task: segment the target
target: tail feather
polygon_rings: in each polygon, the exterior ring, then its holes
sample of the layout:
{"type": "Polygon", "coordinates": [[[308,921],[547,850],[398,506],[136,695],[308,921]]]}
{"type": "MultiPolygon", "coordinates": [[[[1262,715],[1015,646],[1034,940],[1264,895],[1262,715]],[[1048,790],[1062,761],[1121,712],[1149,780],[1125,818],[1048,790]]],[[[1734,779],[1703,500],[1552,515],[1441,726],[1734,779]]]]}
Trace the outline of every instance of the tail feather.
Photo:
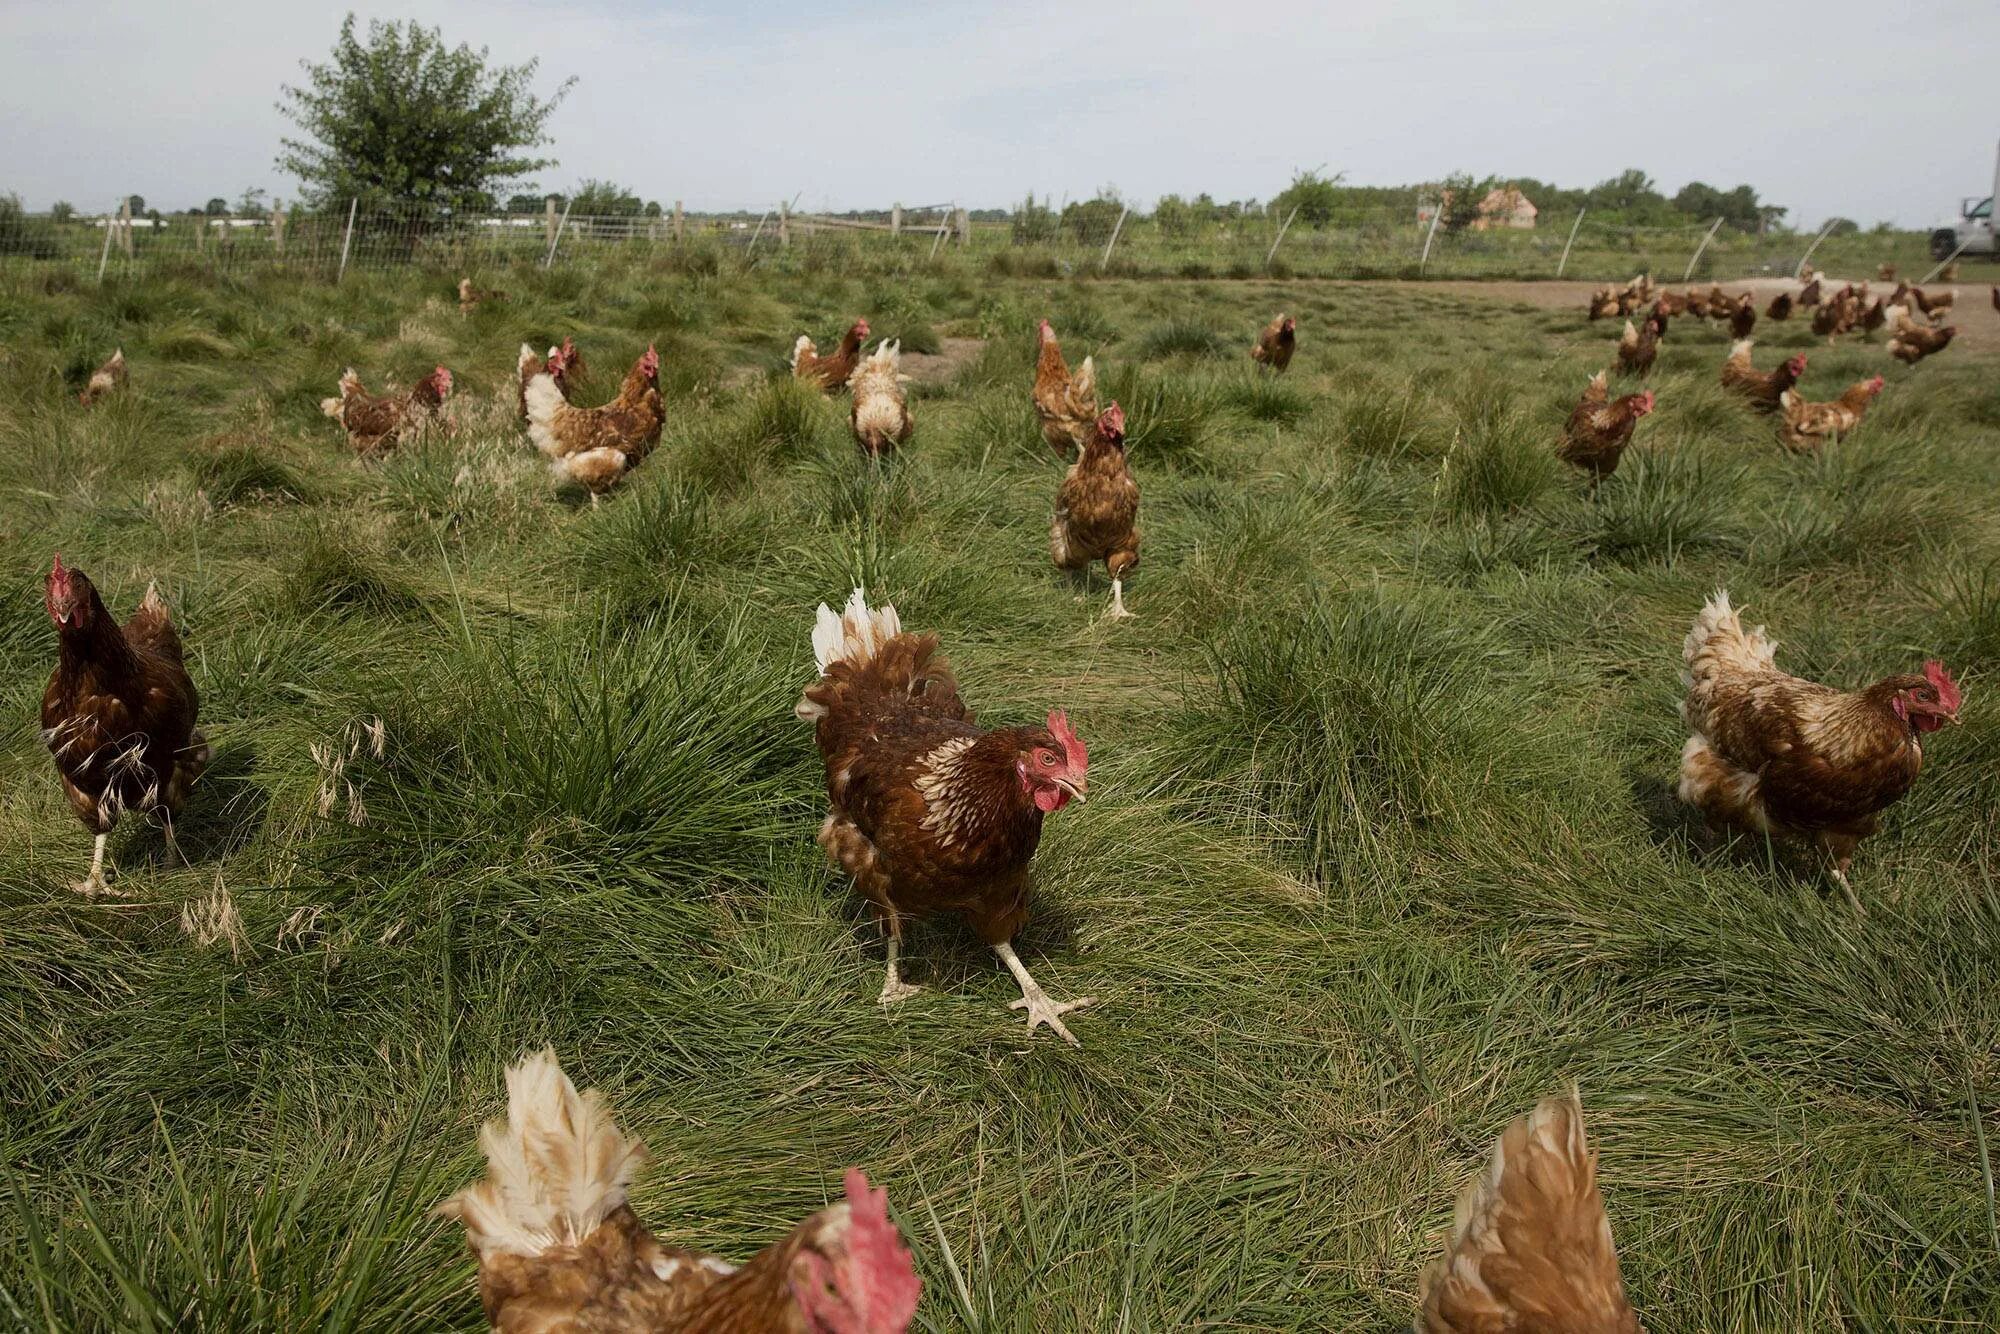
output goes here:
{"type": "Polygon", "coordinates": [[[518,1061],[506,1074],[510,1102],[506,1120],[493,1119],[483,1127],[479,1139],[488,1161],[487,1178],[455,1194],[438,1207],[438,1213],[464,1222],[472,1248],[484,1259],[488,1254],[539,1255],[552,1247],[576,1244],[591,1235],[608,1215],[626,1203],[626,1189],[647,1155],[641,1142],[621,1134],[600,1091],[577,1092],[550,1048],[518,1061]]]}
{"type": "Polygon", "coordinates": [[[789,361],[791,368],[796,370],[802,356],[809,354],[816,355],[816,345],[809,335],[801,334],[795,342],[789,361]]]}
{"type": "Polygon", "coordinates": [[[1094,358],[1087,355],[1073,375],[1071,381],[1073,399],[1088,410],[1095,413],[1096,393],[1094,358]]]}
{"type": "Polygon", "coordinates": [[[1626,1298],[1609,1222],[1596,1181],[1596,1154],[1586,1139],[1579,1100],[1574,1093],[1543,1100],[1532,1112],[1515,1120],[1497,1141],[1484,1170],[1469,1183],[1459,1199],[1445,1255],[1426,1270],[1419,1331],[1530,1329],[1638,1334],[1640,1325],[1626,1298]]]}
{"type": "Polygon", "coordinates": [[[885,604],[878,610],[869,609],[863,588],[855,588],[842,613],[835,613],[824,602],[818,607],[812,639],[817,666],[823,675],[834,662],[846,662],[858,667],[871,660],[881,646],[901,632],[900,618],[893,604],[885,604]]]}

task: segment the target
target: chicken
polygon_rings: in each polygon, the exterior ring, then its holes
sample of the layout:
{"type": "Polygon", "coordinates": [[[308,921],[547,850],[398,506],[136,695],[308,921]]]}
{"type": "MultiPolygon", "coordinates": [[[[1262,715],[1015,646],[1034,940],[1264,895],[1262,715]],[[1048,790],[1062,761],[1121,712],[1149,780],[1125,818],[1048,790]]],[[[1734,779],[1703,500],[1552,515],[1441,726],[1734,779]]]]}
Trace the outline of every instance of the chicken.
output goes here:
{"type": "Polygon", "coordinates": [[[1774,321],[1784,321],[1789,319],[1793,311],[1793,297],[1788,293],[1781,292],[1773,298],[1766,311],[1766,317],[1774,321]]]}
{"type": "Polygon", "coordinates": [[[1707,318],[1711,312],[1708,298],[1703,294],[1697,292],[1690,288],[1684,293],[1683,302],[1689,314],[1697,318],[1707,318]]]}
{"type": "Polygon", "coordinates": [[[1859,324],[1865,338],[1870,337],[1885,324],[1887,317],[1887,308],[1883,298],[1878,297],[1860,317],[1859,324]]]}
{"type": "Polygon", "coordinates": [[[887,1214],[886,1191],[872,1190],[858,1168],[844,1174],[845,1200],[820,1211],[738,1267],[706,1253],[663,1244],[638,1219],[628,1201],[627,1188],[647,1157],[643,1143],[622,1133],[598,1090],[579,1093],[548,1049],[521,1059],[507,1071],[508,1115],[485,1123],[479,1138],[488,1163],[486,1177],[439,1204],[436,1213],[462,1222],[478,1264],[481,1304],[497,1334],[901,1334],[914,1316],[922,1288],[908,1246],[887,1214]]]}
{"type": "Polygon", "coordinates": [[[1721,370],[1721,385],[1745,397],[1756,411],[1774,413],[1779,410],[1781,397],[1793,387],[1808,365],[1804,353],[1795,354],[1771,373],[1758,372],[1753,365],[1751,352],[1754,340],[1745,338],[1735,343],[1721,370]]]}
{"type": "Polygon", "coordinates": [[[1904,313],[1899,325],[1892,334],[1888,349],[1891,356],[1912,366],[1925,357],[1941,351],[1951,342],[1957,331],[1955,326],[1932,327],[1920,326],[1908,320],[1904,313]]]}
{"type": "Polygon", "coordinates": [[[113,392],[126,386],[128,378],[126,361],[121,347],[116,349],[111,357],[92,373],[84,389],[78,394],[79,402],[86,406],[94,404],[113,392]]]}
{"type": "Polygon", "coordinates": [[[1960,265],[1956,259],[1944,264],[1938,275],[1939,282],[1954,283],[1959,279],[1960,265]]]}
{"type": "Polygon", "coordinates": [[[1804,285],[1797,300],[1798,306],[1806,308],[1812,308],[1820,304],[1822,296],[1822,287],[1820,278],[1815,273],[1804,285]]]}
{"type": "Polygon", "coordinates": [[[209,762],[209,746],[196,724],[200,700],[185,666],[180,638],[157,588],[151,586],[134,614],[122,628],[111,618],[91,580],[83,572],[67,569],[57,553],[45,584],[45,607],[58,632],[58,664],[42,699],[41,737],[52,752],[70,808],[96,836],[90,873],[76,889],[90,896],[110,891],[104,872],[107,838],[125,811],[164,816],[169,834],[190,788],[209,762]]]}
{"type": "Polygon", "coordinates": [[[1295,349],[1296,337],[1296,320],[1282,311],[1261,332],[1250,353],[1252,360],[1278,373],[1287,370],[1295,349]]]}
{"type": "Polygon", "coordinates": [[[1885,282],[1897,280],[1897,265],[1893,263],[1883,263],[1878,266],[1878,280],[1885,282]]]}
{"type": "Polygon", "coordinates": [[[1687,311],[1686,296],[1679,296],[1669,292],[1662,292],[1654,302],[1654,313],[1663,318],[1679,315],[1687,311]]]}
{"type": "Polygon", "coordinates": [[[1098,415],[1094,360],[1087,356],[1072,377],[1048,320],[1042,319],[1038,328],[1038,355],[1032,400],[1044,440],[1063,457],[1074,458],[1088,441],[1098,415]]]}
{"type": "Polygon", "coordinates": [[[1846,288],[1821,305],[1815,313],[1812,323],[1813,333],[1828,337],[1830,346],[1838,336],[1852,331],[1860,322],[1861,310],[1857,296],[1851,288],[1846,288]]]}
{"type": "Polygon", "coordinates": [[[1641,328],[1636,328],[1629,319],[1626,323],[1617,350],[1621,373],[1643,377],[1649,373],[1656,358],[1661,329],[1657,321],[1648,316],[1641,328]]]}
{"type": "Polygon", "coordinates": [[[615,399],[598,408],[577,408],[566,402],[559,382],[568,361],[561,349],[555,349],[545,370],[530,377],[525,390],[530,440],[550,461],[553,472],[588,488],[594,507],[602,495],[645,459],[659,441],[665,412],[658,386],[659,357],[650,344],[628,373],[615,399]]]}
{"type": "Polygon", "coordinates": [[[900,374],[900,340],[885,340],[870,357],[864,358],[849,380],[852,397],[849,423],[856,442],[871,459],[894,451],[909,440],[913,425],[902,384],[908,378],[900,374]]]}
{"type": "Polygon", "coordinates": [[[339,396],[321,401],[321,411],[345,428],[352,446],[365,457],[386,453],[407,436],[422,430],[439,418],[444,403],[451,393],[454,378],[449,370],[440,366],[402,397],[370,395],[364,388],[357,372],[350,366],[339,381],[339,396]]]}
{"type": "Polygon", "coordinates": [[[2000,311],[2000,286],[1994,286],[1992,289],[1992,303],[1996,311],[2000,311]]]}
{"type": "Polygon", "coordinates": [[[469,277],[461,277],[458,284],[458,300],[462,316],[467,316],[478,305],[485,302],[504,302],[507,298],[506,291],[477,289],[473,285],[469,277]]]}
{"type": "Polygon", "coordinates": [[[1628,1302],[1608,1218],[1596,1180],[1597,1155],[1585,1135],[1579,1098],[1572,1094],[1544,1099],[1532,1112],[1516,1119],[1501,1136],[1482,1170],[1461,1192],[1444,1255],[1427,1266],[1421,1280],[1421,1309],[1414,1328],[1421,1334],[1642,1334],[1642,1326],[1628,1302]]]}
{"type": "Polygon", "coordinates": [[[1092,997],[1055,1004],[1029,973],[1010,943],[1028,916],[1029,870],[1045,817],[1087,796],[1088,751],[1061,711],[1049,712],[1045,727],[1019,726],[983,731],[976,726],[932,635],[905,634],[893,605],[871,610],[857,588],[842,615],[821,604],[812,638],[820,678],[804,691],[795,713],[814,724],[816,744],[824,760],[830,810],[817,839],[874,910],[887,936],[887,970],[879,1004],[893,1005],[919,990],[901,981],[897,961],[905,922],[945,911],[956,911],[998,955],[1020,985],[1030,1034],[1043,1023],[1072,1045],[1080,1045],[1060,1017],[1092,1003],[1092,997]]]}
{"type": "Polygon", "coordinates": [[[1592,378],[1568,420],[1556,451],[1562,460],[1591,472],[1593,485],[1614,472],[1639,420],[1654,410],[1656,397],[1650,390],[1612,400],[1608,396],[1606,372],[1600,371],[1592,378]]]}
{"type": "Polygon", "coordinates": [[[1951,310],[1956,303],[1957,289],[1928,294],[1918,287],[1911,287],[1908,294],[1912,304],[1918,308],[1933,325],[1937,324],[1942,316],[1951,310]]]}
{"type": "Polygon", "coordinates": [[[535,353],[531,345],[522,343],[517,360],[519,418],[524,423],[528,421],[527,386],[532,377],[548,369],[564,400],[568,401],[572,385],[581,381],[585,375],[585,365],[571,338],[565,337],[560,347],[550,347],[546,360],[535,353]]]}
{"type": "Polygon", "coordinates": [[[1719,285],[1712,285],[1707,297],[1708,312],[1710,317],[1719,320],[1726,320],[1732,316],[1737,304],[1736,300],[1724,292],[1719,285]]]}
{"type": "Polygon", "coordinates": [[[1858,428],[1868,407],[1884,385],[1883,377],[1878,376],[1852,385],[1834,402],[1812,402],[1802,399],[1795,390],[1784,391],[1779,398],[1782,417],[1781,440],[1795,451],[1816,452],[1829,440],[1844,437],[1858,428]]]}
{"type": "Polygon", "coordinates": [[[1082,570],[1095,560],[1103,560],[1112,581],[1113,601],[1107,615],[1116,620],[1130,616],[1122,601],[1122,581],[1138,564],[1140,537],[1137,522],[1140,494],[1127,462],[1124,413],[1114,400],[1095,424],[1090,442],[1069,469],[1059,489],[1050,532],[1051,556],[1059,569],[1082,570]]]}
{"type": "Polygon", "coordinates": [[[846,386],[858,363],[861,348],[871,332],[866,318],[856,320],[843,337],[833,355],[823,358],[818,355],[815,343],[809,336],[801,334],[795,343],[791,359],[791,367],[795,377],[833,395],[846,386]]]}
{"type": "Polygon", "coordinates": [[[1588,304],[1588,318],[1593,321],[1601,318],[1614,317],[1626,313],[1625,303],[1619,294],[1610,287],[1606,286],[1598,289],[1593,293],[1588,304]]]}
{"type": "Polygon", "coordinates": [[[1775,644],[1760,627],[1746,632],[1725,591],[1717,591],[1696,618],[1683,647],[1687,693],[1680,712],[1691,733],[1683,749],[1678,796],[1702,813],[1712,825],[1812,844],[1827,858],[1833,876],[1857,911],[1862,907],[1846,875],[1857,843],[1877,829],[1879,815],[1913,786],[1924,760],[1924,736],[1957,721],[1962,698],[1958,685],[1938,661],[1926,662],[1922,673],[1891,676],[1859,691],[1845,692],[1787,675],[1775,665],[1775,644]]]}
{"type": "Polygon", "coordinates": [[[1636,276],[1626,284],[1621,294],[1628,301],[1627,313],[1643,306],[1652,299],[1654,286],[1649,273],[1643,273],[1636,276]]]}
{"type": "Polygon", "coordinates": [[[1738,340],[1749,338],[1754,330],[1757,316],[1752,298],[1746,293],[1738,299],[1729,320],[1731,337],[1738,340]]]}

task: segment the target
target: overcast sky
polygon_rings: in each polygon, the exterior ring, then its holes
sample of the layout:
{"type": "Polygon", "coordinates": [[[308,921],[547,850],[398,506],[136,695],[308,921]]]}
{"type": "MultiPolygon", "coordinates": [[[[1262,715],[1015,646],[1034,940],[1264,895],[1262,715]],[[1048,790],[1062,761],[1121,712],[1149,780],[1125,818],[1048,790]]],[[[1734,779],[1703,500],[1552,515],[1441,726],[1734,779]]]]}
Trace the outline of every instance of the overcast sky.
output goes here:
{"type": "MultiPolygon", "coordinates": [[[[1636,165],[1670,193],[1692,178],[1725,188],[1747,182],[1808,227],[1833,214],[1922,226],[1992,185],[2000,119],[2000,3],[1990,0],[1900,5],[1864,0],[1788,4],[1558,0],[1291,3],[1173,0],[1127,5],[1015,0],[1003,4],[785,3],[412,0],[400,6],[356,5],[361,17],[417,18],[510,62],[540,57],[544,90],[573,73],[580,82],[551,123],[559,165],[539,181],[548,190],[596,176],[692,209],[759,208],[801,194],[804,209],[935,203],[1002,206],[1028,192],[1078,198],[1109,184],[1143,205],[1165,191],[1268,199],[1301,167],[1326,166],[1361,184],[1417,183],[1460,169],[1585,186],[1636,165]]],[[[303,57],[323,58],[338,31],[339,12],[277,0],[97,0],[81,5],[0,1],[0,185],[40,209],[60,198],[91,210],[131,192],[166,210],[260,185],[288,198],[297,188],[271,166],[285,124],[273,104],[303,57]]]]}

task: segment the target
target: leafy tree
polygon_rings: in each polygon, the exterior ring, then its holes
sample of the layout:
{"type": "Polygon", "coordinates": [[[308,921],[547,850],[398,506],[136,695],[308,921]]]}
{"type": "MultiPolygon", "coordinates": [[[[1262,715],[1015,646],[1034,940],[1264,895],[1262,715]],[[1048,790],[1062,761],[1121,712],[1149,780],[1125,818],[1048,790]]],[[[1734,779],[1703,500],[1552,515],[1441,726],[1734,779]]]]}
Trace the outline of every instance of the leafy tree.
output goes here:
{"type": "Polygon", "coordinates": [[[18,194],[8,193],[0,196],[0,253],[45,259],[56,257],[60,252],[54,228],[49,221],[29,217],[18,194]]]}
{"type": "Polygon", "coordinates": [[[510,213],[534,213],[544,211],[546,196],[526,193],[518,193],[509,197],[506,203],[506,211],[510,213]]]}
{"type": "MultiPolygon", "coordinates": [[[[1337,173],[1329,178],[1314,171],[1297,171],[1290,185],[1272,199],[1272,213],[1281,218],[1292,215],[1292,209],[1297,208],[1295,222],[1321,229],[1331,222],[1343,198],[1340,183],[1345,173],[1337,173]]],[[[1249,205],[1238,212],[1255,211],[1255,201],[1244,201],[1249,205]]]]}
{"type": "Polygon", "coordinates": [[[1070,203],[1063,209],[1061,220],[1063,228],[1071,232],[1079,242],[1089,245],[1100,244],[1108,240],[1125,207],[1115,189],[1106,186],[1094,199],[1070,203]]]}
{"type": "Polygon", "coordinates": [[[146,202],[143,196],[136,194],[128,196],[126,202],[132,215],[136,217],[145,215],[146,210],[146,202]]]}
{"type": "Polygon", "coordinates": [[[1482,181],[1475,180],[1470,174],[1461,172],[1447,177],[1442,186],[1440,229],[1450,233],[1464,232],[1481,218],[1485,199],[1493,186],[1492,178],[1482,181]]]}
{"type": "Polygon", "coordinates": [[[1851,219],[1840,217],[1832,220],[1828,235],[1832,237],[1838,237],[1856,234],[1860,231],[1859,224],[1851,219]]]}
{"type": "Polygon", "coordinates": [[[1053,239],[1057,233],[1058,223],[1054,212],[1045,201],[1038,204],[1030,193],[1011,219],[1011,240],[1016,245],[1045,242],[1053,239]]]}
{"type": "Polygon", "coordinates": [[[229,211],[228,201],[222,197],[211,197],[206,203],[201,212],[209,216],[225,216],[229,211]]]}
{"type": "Polygon", "coordinates": [[[278,109],[303,132],[300,139],[285,138],[276,166],[302,181],[309,202],[323,207],[355,196],[374,203],[413,201],[435,208],[459,210],[489,207],[496,190],[554,164],[527,153],[550,142],[544,127],[575,81],[567,80],[545,101],[530,88],[539,62],[510,66],[493,64],[484,48],[447,47],[439,29],[371,19],[363,42],[351,12],[344,20],[329,62],[303,62],[304,86],[283,85],[278,109]]]}
{"type": "Polygon", "coordinates": [[[620,216],[638,216],[644,211],[645,206],[638,196],[616,182],[588,179],[581,182],[569,199],[569,209],[573,215],[581,217],[620,216]]]}
{"type": "Polygon", "coordinates": [[[1162,234],[1171,237],[1183,237],[1192,233],[1197,225],[1194,209],[1179,194],[1166,194],[1157,199],[1152,216],[1154,223],[1162,234]]]}
{"type": "Polygon", "coordinates": [[[67,201],[57,200],[51,207],[49,215],[50,221],[57,224],[69,223],[75,216],[75,207],[67,201]]]}
{"type": "Polygon", "coordinates": [[[1726,193],[1701,182],[1690,182],[1675,195],[1672,202],[1677,211],[1699,219],[1721,217],[1726,225],[1738,230],[1753,231],[1764,225],[1765,207],[1760,204],[1755,190],[1744,184],[1726,193]]]}

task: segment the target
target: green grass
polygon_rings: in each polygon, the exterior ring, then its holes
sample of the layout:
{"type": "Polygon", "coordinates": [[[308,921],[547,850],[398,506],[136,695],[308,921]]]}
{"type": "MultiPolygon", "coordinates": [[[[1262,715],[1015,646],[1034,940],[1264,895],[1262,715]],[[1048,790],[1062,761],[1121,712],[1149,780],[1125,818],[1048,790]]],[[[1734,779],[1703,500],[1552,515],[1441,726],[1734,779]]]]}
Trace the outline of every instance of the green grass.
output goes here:
{"type": "Polygon", "coordinates": [[[1660,406],[1595,495],[1551,457],[1560,423],[1618,331],[1571,314],[1363,284],[900,273],[891,282],[796,258],[765,272],[704,263],[488,274],[512,299],[461,321],[440,278],[354,274],[338,289],[271,278],[0,285],[0,1162],[0,1323],[39,1329],[473,1329],[481,1323],[470,1257],[429,1207],[478,1172],[475,1126],[500,1108],[505,1063],[547,1041],[653,1150],[634,1203],[669,1239],[744,1256],[823,1203],[850,1162],[886,1184],[926,1279],[925,1330],[1406,1329],[1419,1270],[1494,1134],[1540,1095],[1580,1082],[1631,1293],[1653,1329],[1978,1328],[2000,1323],[2000,1245],[1987,1183],[2000,1103],[2000,727],[1988,702],[2000,663],[2000,428],[1992,357],[1958,345],[1911,375],[1860,344],[1813,352],[1812,397],[1880,368],[1892,386],[1865,428],[1818,461],[1790,457],[1713,383],[1726,335],[1678,321],[1650,382],[1660,406]],[[824,804],[809,731],[790,711],[810,673],[811,609],[860,583],[942,638],[971,704],[993,724],[1066,708],[1093,750],[1092,801],[1050,821],[1021,955],[1053,993],[1100,998],[1072,1020],[1083,1049],[1026,1038],[1005,971],[957,925],[920,927],[904,958],[923,995],[882,1015],[879,939],[812,841],[824,804]],[[1867,921],[1762,846],[1710,847],[1674,800],[1680,636],[1718,584],[1778,636],[1787,666],[1853,684],[1941,655],[1965,685],[1969,711],[1855,865],[1867,921]],[[216,758],[179,825],[180,856],[135,822],[112,840],[124,901],[76,899],[90,844],[59,793],[35,716],[54,653],[40,578],[56,548],[125,613],[156,578],[181,621],[216,758]],[[1036,318],[1126,406],[1146,544],[1124,624],[1100,619],[1108,590],[1049,568],[1046,521],[1061,471],[1026,409],[1036,318]],[[662,349],[669,418],[660,450],[599,509],[556,487],[512,421],[514,348],[573,334],[599,400],[649,340],[662,349]],[[845,406],[781,374],[792,337],[865,314],[883,336],[989,339],[952,378],[913,386],[914,441],[872,470],[849,441],[845,406]],[[344,365],[403,382],[441,360],[457,374],[459,431],[367,464],[316,410],[344,365]],[[1255,375],[1244,349],[1280,307],[1311,331],[1284,378],[1255,375]],[[132,364],[130,394],[84,413],[74,387],[116,342],[132,364]]]}

